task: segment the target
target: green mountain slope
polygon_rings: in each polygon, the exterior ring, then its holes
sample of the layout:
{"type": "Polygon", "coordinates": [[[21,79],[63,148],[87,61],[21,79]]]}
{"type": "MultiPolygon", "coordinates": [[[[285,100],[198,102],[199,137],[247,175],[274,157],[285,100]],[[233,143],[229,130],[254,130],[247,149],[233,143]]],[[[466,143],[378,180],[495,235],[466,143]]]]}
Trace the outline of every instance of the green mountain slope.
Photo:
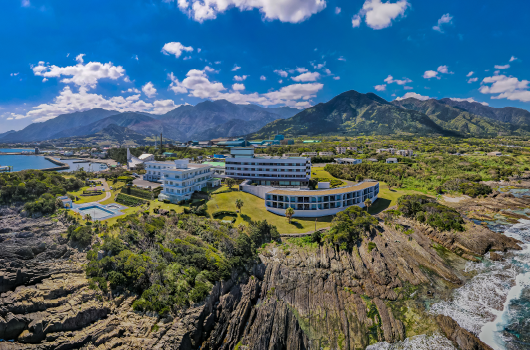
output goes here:
{"type": "Polygon", "coordinates": [[[392,102],[393,104],[400,107],[424,113],[429,116],[432,120],[445,129],[454,131],[466,136],[492,136],[514,134],[526,134],[525,130],[519,130],[520,128],[514,125],[507,123],[473,114],[461,109],[452,107],[440,101],[433,99],[423,101],[412,98],[392,102]]]}
{"type": "Polygon", "coordinates": [[[307,109],[288,119],[275,121],[268,124],[257,132],[248,136],[250,139],[257,138],[267,138],[277,133],[281,133],[287,136],[324,134],[331,133],[338,133],[352,135],[371,135],[406,134],[414,133],[454,135],[453,132],[445,130],[424,114],[416,111],[401,108],[386,101],[373,93],[362,94],[352,90],[341,94],[326,103],[322,103],[307,109]]]}
{"type": "Polygon", "coordinates": [[[92,145],[125,145],[130,146],[143,145],[148,143],[146,136],[138,133],[128,128],[116,125],[117,124],[111,124],[96,133],[88,135],[69,137],[62,138],[54,140],[57,144],[66,144],[71,143],[75,144],[92,145]]]}

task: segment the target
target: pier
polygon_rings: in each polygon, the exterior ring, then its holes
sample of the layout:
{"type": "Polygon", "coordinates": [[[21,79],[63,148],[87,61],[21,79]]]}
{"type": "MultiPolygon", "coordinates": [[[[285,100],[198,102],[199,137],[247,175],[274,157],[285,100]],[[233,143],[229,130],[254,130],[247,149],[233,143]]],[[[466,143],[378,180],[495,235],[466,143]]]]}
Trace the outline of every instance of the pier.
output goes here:
{"type": "Polygon", "coordinates": [[[12,172],[13,167],[11,166],[0,166],[0,172],[12,172]]]}
{"type": "Polygon", "coordinates": [[[41,169],[39,170],[46,171],[52,171],[65,170],[70,168],[70,166],[68,164],[60,162],[60,161],[56,159],[49,156],[47,156],[43,157],[54,164],[58,165],[58,167],[56,167],[41,169]]]}

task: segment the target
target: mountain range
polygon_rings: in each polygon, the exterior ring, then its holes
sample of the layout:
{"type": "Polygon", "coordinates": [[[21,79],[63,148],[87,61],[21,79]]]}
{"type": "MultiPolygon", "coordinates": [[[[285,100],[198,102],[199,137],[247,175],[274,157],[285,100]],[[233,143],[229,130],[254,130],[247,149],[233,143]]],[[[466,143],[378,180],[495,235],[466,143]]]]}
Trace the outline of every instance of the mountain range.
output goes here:
{"type": "Polygon", "coordinates": [[[147,136],[138,133],[128,128],[116,125],[117,124],[111,124],[93,134],[80,136],[74,136],[57,139],[55,141],[59,143],[69,144],[67,143],[105,146],[112,146],[117,144],[121,147],[125,146],[129,146],[133,147],[145,144],[147,136]]]}
{"type": "Polygon", "coordinates": [[[516,108],[492,108],[475,102],[459,101],[448,99],[435,100],[437,99],[421,100],[411,98],[389,102],[372,93],[363,94],[352,90],[341,94],[326,103],[321,103],[302,111],[293,117],[272,122],[256,132],[249,135],[248,139],[258,139],[267,138],[279,132],[287,136],[330,134],[365,135],[412,134],[422,134],[470,137],[489,137],[501,135],[530,135],[530,112],[516,108]]]}
{"type": "Polygon", "coordinates": [[[121,112],[97,108],[79,112],[65,114],[41,123],[34,123],[19,131],[0,134],[0,142],[30,142],[87,136],[95,134],[113,124],[118,126],[127,128],[139,134],[147,136],[154,136],[162,133],[165,138],[179,141],[196,140],[207,140],[212,138],[238,136],[247,134],[258,130],[267,124],[277,119],[287,118],[296,114],[300,110],[288,107],[278,108],[265,108],[253,105],[237,105],[224,100],[201,102],[195,106],[187,105],[181,106],[162,115],[156,115],[138,112],[121,112]]]}

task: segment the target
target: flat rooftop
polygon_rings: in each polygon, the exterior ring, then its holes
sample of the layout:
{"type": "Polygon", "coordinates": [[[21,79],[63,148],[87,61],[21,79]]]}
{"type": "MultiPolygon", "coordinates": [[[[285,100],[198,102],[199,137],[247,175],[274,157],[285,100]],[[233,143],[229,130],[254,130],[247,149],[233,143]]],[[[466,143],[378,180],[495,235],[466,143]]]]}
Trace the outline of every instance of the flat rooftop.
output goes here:
{"type": "Polygon", "coordinates": [[[300,196],[313,196],[330,195],[347,193],[355,191],[363,190],[374,186],[378,184],[378,182],[366,182],[366,181],[356,185],[331,189],[321,190],[284,190],[280,189],[267,192],[267,194],[279,195],[300,196]]]}

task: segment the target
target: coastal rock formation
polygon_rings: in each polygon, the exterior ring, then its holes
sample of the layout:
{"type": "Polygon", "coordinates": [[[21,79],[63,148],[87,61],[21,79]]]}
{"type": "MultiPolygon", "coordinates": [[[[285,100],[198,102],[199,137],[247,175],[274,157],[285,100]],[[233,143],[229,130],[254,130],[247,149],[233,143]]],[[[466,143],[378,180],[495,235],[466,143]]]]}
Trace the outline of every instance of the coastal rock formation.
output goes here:
{"type": "MultiPolygon", "coordinates": [[[[460,255],[476,256],[491,250],[518,249],[517,241],[507,239],[502,235],[469,223],[470,231],[460,236],[428,229],[412,222],[401,222],[414,230],[406,233],[391,224],[383,224],[350,252],[338,251],[327,245],[307,244],[294,240],[271,243],[259,250],[260,262],[232,275],[229,280],[217,283],[206,300],[174,315],[162,318],[154,313],[134,312],[131,306],[137,295],[104,293],[90,288],[84,273],[85,253],[68,244],[62,235],[67,227],[60,222],[44,218],[21,218],[16,210],[3,209],[0,218],[2,246],[0,257],[0,338],[13,342],[0,342],[0,349],[136,349],[140,348],[153,349],[262,349],[359,349],[378,341],[396,342],[407,338],[407,319],[395,304],[409,300],[420,290],[431,296],[439,285],[458,286],[465,280],[433,247],[433,241],[460,255]]],[[[477,343],[471,334],[445,318],[438,320],[439,327],[463,349],[488,349],[479,347],[463,347],[477,343]]]]}
{"type": "Polygon", "coordinates": [[[468,331],[460,327],[457,322],[450,317],[443,315],[438,315],[436,319],[442,330],[448,338],[457,344],[461,350],[493,350],[491,347],[481,341],[474,335],[468,331]]]}

